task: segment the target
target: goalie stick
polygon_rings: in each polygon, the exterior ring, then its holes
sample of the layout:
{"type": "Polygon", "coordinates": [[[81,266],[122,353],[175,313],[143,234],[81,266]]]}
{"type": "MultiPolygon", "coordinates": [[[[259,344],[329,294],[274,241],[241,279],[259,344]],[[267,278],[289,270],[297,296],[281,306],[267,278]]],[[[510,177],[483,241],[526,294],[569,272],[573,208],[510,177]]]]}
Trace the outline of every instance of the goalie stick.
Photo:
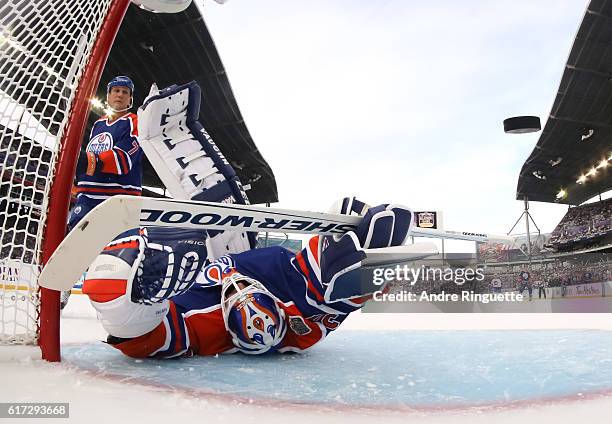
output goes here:
{"type": "MultiPolygon", "coordinates": [[[[69,290],[104,247],[120,233],[141,226],[163,226],[212,230],[281,232],[329,235],[340,234],[353,230],[361,220],[360,216],[330,214],[269,208],[258,206],[142,197],[118,195],[106,200],[90,211],[66,237],[54,252],[40,274],[39,283],[42,287],[58,290],[69,290]]],[[[436,230],[417,229],[410,230],[412,236],[460,238],[464,240],[485,241],[507,236],[491,236],[480,233],[453,233],[436,230]]],[[[423,251],[420,256],[411,246],[393,247],[392,259],[399,263],[401,257],[409,261],[438,253],[436,247],[430,243],[420,244],[423,251]],[[402,257],[402,248],[406,252],[402,257]]],[[[369,249],[376,250],[378,259],[365,260],[363,265],[375,265],[379,263],[388,263],[391,256],[381,255],[383,249],[369,249]]]]}

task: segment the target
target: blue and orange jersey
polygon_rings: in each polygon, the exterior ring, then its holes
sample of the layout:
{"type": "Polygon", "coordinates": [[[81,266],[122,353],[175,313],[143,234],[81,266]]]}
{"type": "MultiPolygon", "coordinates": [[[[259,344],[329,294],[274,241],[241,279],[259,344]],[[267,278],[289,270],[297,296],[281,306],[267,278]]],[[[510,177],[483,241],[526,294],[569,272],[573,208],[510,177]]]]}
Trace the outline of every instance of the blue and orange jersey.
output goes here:
{"type": "Polygon", "coordinates": [[[296,254],[279,246],[252,250],[237,254],[232,254],[220,258],[204,269],[199,278],[198,283],[182,296],[188,296],[193,292],[221,285],[222,278],[235,270],[244,275],[255,279],[263,284],[280,302],[288,321],[288,330],[278,350],[282,352],[290,351],[299,352],[309,348],[323,339],[340,325],[351,312],[361,308],[369,296],[334,302],[326,302],[323,297],[325,290],[324,284],[321,280],[319,235],[312,238],[304,249],[296,254]]]}
{"type": "Polygon", "coordinates": [[[182,296],[177,296],[178,303],[170,299],[168,311],[159,325],[153,330],[141,336],[113,344],[113,346],[129,356],[137,358],[153,357],[158,358],[171,358],[198,355],[207,356],[225,353],[233,353],[237,351],[232,342],[230,334],[226,330],[220,304],[220,287],[190,293],[189,298],[178,299],[182,296]]]}
{"type": "Polygon", "coordinates": [[[140,195],[142,179],[142,150],[138,142],[138,132],[137,115],[130,113],[110,122],[108,117],[103,117],[94,123],[86,149],[86,152],[94,153],[103,166],[91,176],[85,174],[79,175],[76,188],[77,196],[84,196],[102,200],[117,194],[140,195]]]}
{"type": "Polygon", "coordinates": [[[279,348],[279,352],[301,352],[321,341],[341,324],[351,312],[361,308],[369,296],[333,302],[325,302],[323,296],[325,288],[321,278],[319,236],[311,239],[304,250],[295,254],[281,247],[274,247],[250,250],[242,253],[223,256],[204,268],[197,278],[195,284],[184,293],[170,299],[168,310],[161,324],[150,333],[113,345],[127,355],[135,357],[173,357],[197,355],[211,355],[237,352],[230,335],[225,327],[221,306],[221,284],[224,277],[236,271],[261,282],[279,301],[279,305],[285,312],[288,328],[279,348]]]}

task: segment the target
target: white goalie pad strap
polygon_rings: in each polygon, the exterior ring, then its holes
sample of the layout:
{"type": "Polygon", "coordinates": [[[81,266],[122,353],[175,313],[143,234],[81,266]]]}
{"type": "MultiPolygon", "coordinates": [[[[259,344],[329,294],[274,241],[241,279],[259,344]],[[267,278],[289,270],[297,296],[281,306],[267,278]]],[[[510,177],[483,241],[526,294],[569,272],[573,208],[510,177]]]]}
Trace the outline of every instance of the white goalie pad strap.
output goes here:
{"type": "MultiPolygon", "coordinates": [[[[201,151],[196,151],[196,152],[190,155],[185,157],[183,161],[186,163],[192,162],[194,160],[201,157],[206,156],[205,152],[201,151]]],[[[213,169],[211,166],[211,170],[213,169]]]]}
{"type": "Polygon", "coordinates": [[[165,140],[169,145],[173,146],[184,141],[192,139],[192,135],[184,130],[185,129],[177,127],[173,127],[170,125],[166,125],[163,127],[161,127],[162,131],[161,134],[165,140]]]}
{"type": "Polygon", "coordinates": [[[217,258],[230,253],[240,253],[251,249],[247,233],[243,232],[224,231],[215,235],[212,237],[206,240],[209,258],[217,258]]]}

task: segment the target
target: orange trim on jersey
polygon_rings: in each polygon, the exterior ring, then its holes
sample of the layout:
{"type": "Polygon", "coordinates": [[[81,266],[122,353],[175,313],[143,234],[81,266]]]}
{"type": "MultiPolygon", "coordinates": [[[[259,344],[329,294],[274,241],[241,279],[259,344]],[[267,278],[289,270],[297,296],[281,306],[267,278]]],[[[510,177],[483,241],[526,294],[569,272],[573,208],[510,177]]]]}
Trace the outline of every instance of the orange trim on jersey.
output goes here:
{"type": "Polygon", "coordinates": [[[121,242],[119,243],[107,246],[102,250],[104,251],[109,251],[127,248],[138,248],[140,243],[136,240],[131,240],[129,241],[121,242]]]}
{"type": "Polygon", "coordinates": [[[232,342],[231,336],[225,327],[221,306],[217,307],[219,308],[206,312],[199,312],[185,317],[185,321],[190,339],[190,347],[199,355],[213,355],[225,352],[235,348],[232,342]]]}
{"type": "Polygon", "coordinates": [[[126,153],[119,149],[115,152],[123,169],[122,174],[127,174],[130,170],[129,164],[128,164],[126,156],[125,157],[126,153]]]}
{"type": "Polygon", "coordinates": [[[130,121],[131,125],[131,130],[130,135],[133,137],[138,137],[138,118],[136,114],[132,113],[131,113],[127,115],[127,117],[130,121]]]}
{"type": "Polygon", "coordinates": [[[347,299],[351,302],[358,304],[362,304],[369,300],[373,298],[373,296],[372,294],[368,294],[360,297],[347,299]]]}
{"type": "Polygon", "coordinates": [[[160,349],[164,345],[166,338],[166,330],[163,322],[150,332],[138,337],[111,346],[119,350],[124,354],[130,357],[137,358],[145,358],[150,356],[154,352],[160,349]]]}
{"type": "Polygon", "coordinates": [[[90,300],[101,303],[108,302],[118,298],[126,293],[127,280],[123,279],[86,279],[83,284],[82,289],[82,293],[89,295],[90,300]]]}
{"type": "Polygon", "coordinates": [[[117,189],[97,188],[79,187],[77,189],[77,193],[96,193],[112,195],[117,194],[127,194],[136,196],[140,196],[141,192],[135,189],[134,190],[124,189],[117,189]]]}
{"type": "Polygon", "coordinates": [[[116,153],[112,150],[108,150],[100,153],[98,155],[99,160],[101,160],[103,164],[101,172],[115,174],[119,175],[120,171],[117,166],[116,157],[116,153]]]}
{"type": "Polygon", "coordinates": [[[312,281],[306,264],[301,252],[300,252],[295,256],[299,266],[305,276],[306,276],[308,289],[314,294],[316,298],[319,302],[323,302],[324,298],[316,289],[312,281]]]}
{"type": "Polygon", "coordinates": [[[125,112],[118,112],[123,114],[122,115],[115,117],[112,115],[105,115],[101,118],[96,121],[96,122],[101,121],[106,121],[107,125],[113,125],[118,122],[124,119],[128,119],[129,115],[134,115],[133,113],[125,112]]]}
{"type": "Polygon", "coordinates": [[[314,258],[317,265],[320,266],[319,258],[318,254],[319,236],[315,236],[310,239],[308,243],[311,252],[314,258]]]}

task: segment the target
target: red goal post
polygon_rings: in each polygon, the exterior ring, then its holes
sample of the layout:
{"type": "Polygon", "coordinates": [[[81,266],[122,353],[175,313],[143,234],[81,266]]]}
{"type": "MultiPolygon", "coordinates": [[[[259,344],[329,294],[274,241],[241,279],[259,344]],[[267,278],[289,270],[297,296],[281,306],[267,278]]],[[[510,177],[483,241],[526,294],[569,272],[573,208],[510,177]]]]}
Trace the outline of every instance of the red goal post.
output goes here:
{"type": "Polygon", "coordinates": [[[44,360],[60,361],[59,334],[59,292],[39,287],[36,280],[41,268],[64,237],[72,184],[90,107],[90,100],[96,89],[113,42],[131,0],[6,0],[0,7],[0,149],[0,322],[0,344],[39,344],[44,360]]]}

